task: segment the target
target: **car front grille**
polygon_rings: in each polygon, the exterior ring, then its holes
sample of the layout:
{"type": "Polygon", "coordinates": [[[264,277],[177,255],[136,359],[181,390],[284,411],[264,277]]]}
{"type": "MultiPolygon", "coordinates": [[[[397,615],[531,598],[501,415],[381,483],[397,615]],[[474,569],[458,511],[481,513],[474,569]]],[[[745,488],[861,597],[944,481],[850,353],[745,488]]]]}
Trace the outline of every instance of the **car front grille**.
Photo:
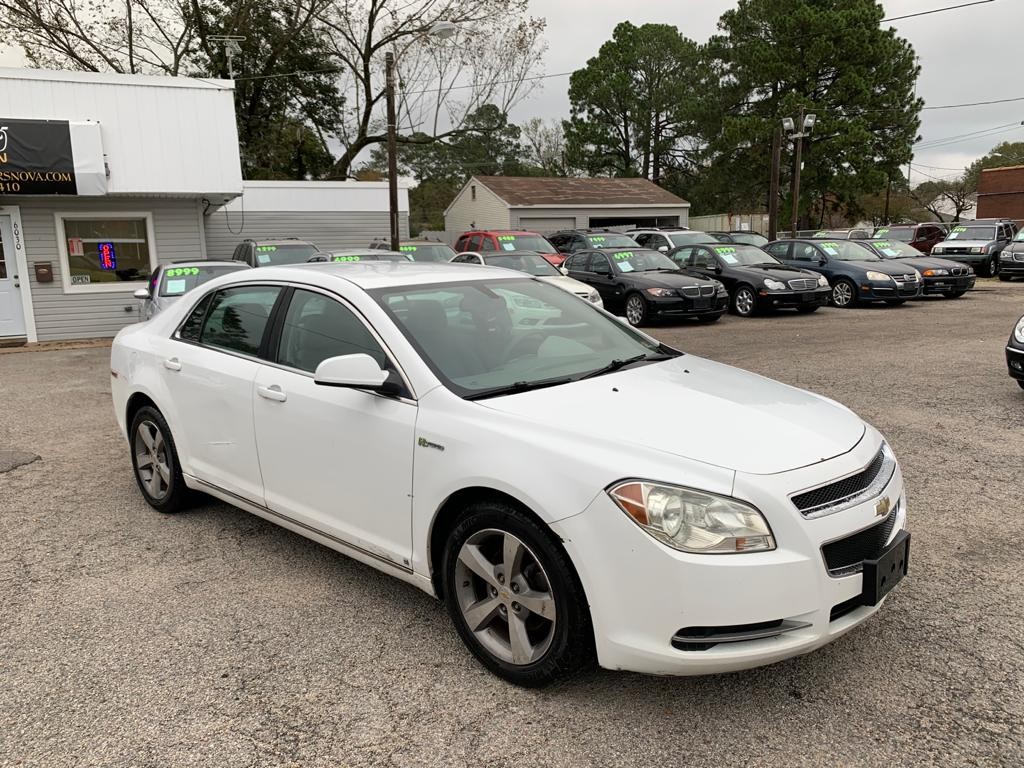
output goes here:
{"type": "Polygon", "coordinates": [[[817,279],[793,279],[788,282],[789,286],[792,290],[811,290],[817,287],[817,279]]]}
{"type": "Polygon", "coordinates": [[[951,275],[956,276],[962,276],[968,274],[968,270],[967,267],[951,267],[949,271],[951,275]]]}
{"type": "Polygon", "coordinates": [[[883,521],[863,530],[846,537],[822,546],[822,553],[828,573],[835,577],[846,576],[863,571],[863,561],[878,558],[884,550],[899,514],[899,501],[896,506],[883,521]]]}
{"type": "Polygon", "coordinates": [[[941,254],[970,254],[970,247],[963,247],[947,246],[942,249],[941,254]]]}
{"type": "Polygon", "coordinates": [[[1013,253],[1013,260],[1016,261],[1020,262],[1024,262],[1024,252],[1013,253]]]}
{"type": "Polygon", "coordinates": [[[916,283],[917,279],[916,275],[912,274],[906,274],[899,276],[895,276],[896,280],[906,283],[916,283]]]}
{"type": "Polygon", "coordinates": [[[701,285],[699,286],[687,286],[680,289],[680,293],[684,296],[689,298],[708,297],[714,296],[716,293],[716,286],[712,285],[701,285]]]}
{"type": "Polygon", "coordinates": [[[860,503],[880,494],[895,472],[896,460],[884,444],[877,454],[865,468],[854,474],[819,487],[793,495],[791,501],[804,517],[813,518],[835,513],[860,503]]]}

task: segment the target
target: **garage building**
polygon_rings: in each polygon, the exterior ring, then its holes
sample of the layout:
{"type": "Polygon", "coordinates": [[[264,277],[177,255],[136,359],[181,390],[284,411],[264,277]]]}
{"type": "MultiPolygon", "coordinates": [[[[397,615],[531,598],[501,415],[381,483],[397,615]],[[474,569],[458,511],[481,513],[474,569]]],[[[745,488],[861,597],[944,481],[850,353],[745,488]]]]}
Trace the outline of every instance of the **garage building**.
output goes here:
{"type": "Polygon", "coordinates": [[[544,234],[563,229],[599,227],[656,226],[687,226],[690,203],[647,180],[639,178],[579,178],[472,176],[445,211],[445,231],[450,234],[475,229],[526,229],[544,234]]]}

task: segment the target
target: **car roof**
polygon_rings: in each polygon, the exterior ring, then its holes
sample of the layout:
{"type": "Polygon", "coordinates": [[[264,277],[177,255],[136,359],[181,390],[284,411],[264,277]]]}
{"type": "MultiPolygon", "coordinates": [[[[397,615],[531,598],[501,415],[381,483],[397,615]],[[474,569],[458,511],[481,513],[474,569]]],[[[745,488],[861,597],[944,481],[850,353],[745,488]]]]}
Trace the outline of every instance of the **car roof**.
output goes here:
{"type": "Polygon", "coordinates": [[[357,255],[371,257],[377,257],[383,254],[388,254],[402,256],[406,256],[402,252],[385,249],[375,248],[348,248],[328,251],[322,253],[327,256],[340,255],[357,255]]]}
{"type": "Polygon", "coordinates": [[[246,242],[251,242],[255,244],[280,244],[315,245],[310,241],[292,237],[277,237],[275,238],[264,238],[246,240],[246,242]]]}
{"type": "Polygon", "coordinates": [[[233,260],[218,260],[192,259],[190,260],[178,260],[158,265],[162,268],[175,268],[185,266],[208,266],[212,265],[219,266],[230,266],[238,268],[250,268],[245,262],[233,260]]]}
{"type": "MultiPolygon", "coordinates": [[[[379,288],[462,282],[470,280],[522,279],[524,274],[500,268],[444,262],[413,262],[368,261],[354,263],[324,262],[307,263],[298,265],[266,266],[258,269],[258,277],[250,278],[262,281],[278,279],[284,281],[295,281],[326,287],[337,281],[346,282],[367,290],[379,288]]],[[[229,276],[225,284],[232,281],[229,276]]]]}

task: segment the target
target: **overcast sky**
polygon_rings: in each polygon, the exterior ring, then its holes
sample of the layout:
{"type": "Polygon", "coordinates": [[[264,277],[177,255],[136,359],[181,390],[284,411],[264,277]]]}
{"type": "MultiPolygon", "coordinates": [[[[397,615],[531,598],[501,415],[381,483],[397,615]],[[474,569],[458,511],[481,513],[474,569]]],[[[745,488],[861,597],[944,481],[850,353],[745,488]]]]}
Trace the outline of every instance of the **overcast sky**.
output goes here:
{"type": "MultiPolygon", "coordinates": [[[[1024,0],[996,0],[990,3],[891,23],[917,51],[922,69],[918,90],[928,106],[1024,97],[1024,46],[1020,45],[1024,27],[1024,0]]],[[[548,73],[567,72],[580,68],[612,34],[615,25],[628,18],[633,24],[662,23],[676,25],[685,36],[703,43],[715,32],[719,16],[737,3],[730,0],[531,0],[531,14],[547,19],[548,48],[544,69],[548,73]]],[[[927,110],[922,113],[921,148],[916,151],[912,179],[915,184],[925,180],[924,173],[934,177],[951,176],[1003,140],[1024,141],[1024,100],[1016,103],[947,110],[927,110]],[[969,138],[939,147],[926,148],[927,143],[1016,122],[1016,127],[993,135],[969,138]]],[[[533,116],[560,117],[568,116],[567,77],[542,80],[543,87],[513,111],[514,122],[533,116]]],[[[970,0],[885,0],[887,18],[964,3],[970,0]]]]}

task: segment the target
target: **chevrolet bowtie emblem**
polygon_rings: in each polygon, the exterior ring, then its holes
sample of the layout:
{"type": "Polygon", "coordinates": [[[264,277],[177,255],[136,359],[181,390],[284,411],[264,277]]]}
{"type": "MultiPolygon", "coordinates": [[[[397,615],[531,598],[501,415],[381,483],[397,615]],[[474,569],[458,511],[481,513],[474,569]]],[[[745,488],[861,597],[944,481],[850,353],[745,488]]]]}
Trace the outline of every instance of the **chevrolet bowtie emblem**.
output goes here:
{"type": "Polygon", "coordinates": [[[881,517],[887,516],[890,510],[890,501],[888,497],[884,497],[878,501],[875,506],[875,512],[876,516],[881,517]]]}

